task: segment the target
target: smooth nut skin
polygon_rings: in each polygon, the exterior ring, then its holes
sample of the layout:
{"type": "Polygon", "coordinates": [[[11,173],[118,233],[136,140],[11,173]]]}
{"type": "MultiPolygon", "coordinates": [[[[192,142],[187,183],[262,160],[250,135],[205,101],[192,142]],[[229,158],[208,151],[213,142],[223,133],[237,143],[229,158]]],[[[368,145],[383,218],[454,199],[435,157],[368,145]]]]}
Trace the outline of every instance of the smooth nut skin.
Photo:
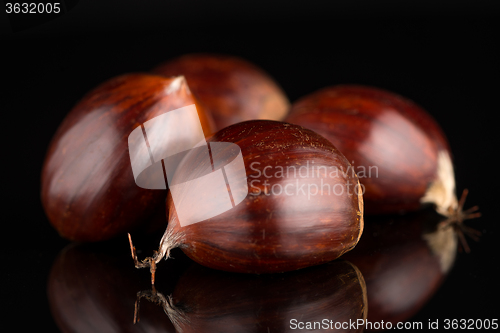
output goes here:
{"type": "MultiPolygon", "coordinates": [[[[170,194],[166,200],[170,214],[166,233],[180,238],[180,247],[190,258],[207,267],[228,271],[251,273],[269,273],[289,271],[323,263],[337,258],[354,247],[358,241],[363,229],[363,202],[357,177],[354,172],[341,173],[331,176],[330,170],[348,170],[349,162],[330,142],[313,132],[300,126],[275,121],[255,120],[229,126],[210,137],[209,142],[229,142],[237,144],[241,150],[246,170],[248,193],[241,203],[232,209],[210,219],[182,227],[179,223],[174,203],[170,194]],[[313,186],[308,193],[308,185],[314,185],[323,191],[313,195],[313,186]],[[325,184],[338,189],[337,194],[332,190],[328,192],[325,184]],[[313,172],[320,166],[325,168],[318,175],[313,172]],[[278,174],[281,166],[285,174],[278,174]],[[287,167],[291,167],[290,172],[286,175],[287,167]]],[[[197,209],[210,209],[210,189],[199,189],[207,192],[207,200],[193,203],[197,209]]]]}
{"type": "Polygon", "coordinates": [[[257,66],[245,60],[233,56],[210,54],[188,54],[166,62],[154,69],[154,73],[166,76],[184,75],[192,91],[213,115],[217,130],[242,121],[257,119],[282,120],[288,111],[289,107],[289,102],[284,92],[270,76],[257,66]]]}
{"type": "Polygon", "coordinates": [[[426,111],[409,100],[390,92],[370,87],[351,85],[340,85],[322,89],[300,99],[292,105],[291,111],[285,121],[306,127],[325,137],[337,147],[355,167],[361,182],[365,187],[365,210],[367,214],[390,213],[417,210],[422,206],[420,201],[430,185],[437,178],[438,155],[440,151],[450,152],[448,142],[439,126],[426,111]],[[359,172],[365,170],[364,175],[359,172]]]}
{"type": "MultiPolygon", "coordinates": [[[[230,273],[213,270],[195,264],[181,276],[172,296],[174,310],[169,316],[180,320],[172,320],[179,332],[293,332],[298,330],[291,327],[291,319],[303,322],[321,321],[326,318],[334,322],[348,322],[366,318],[367,304],[365,283],[358,269],[347,261],[339,260],[326,264],[297,271],[280,274],[259,275],[230,273]]],[[[361,325],[358,331],[362,331],[361,325]]]]}
{"type": "MultiPolygon", "coordinates": [[[[196,103],[183,78],[166,78],[159,76],[140,74],[127,74],[107,81],[85,96],[71,111],[65,118],[55,134],[48,149],[42,170],[41,197],[44,209],[51,223],[62,237],[75,241],[100,241],[145,226],[158,209],[164,210],[167,191],[143,189],[135,184],[128,149],[128,135],[144,122],[168,111],[196,103]]],[[[211,132],[211,120],[197,104],[198,115],[206,135],[211,132]]],[[[162,212],[161,217],[164,226],[166,221],[162,212]]]]}

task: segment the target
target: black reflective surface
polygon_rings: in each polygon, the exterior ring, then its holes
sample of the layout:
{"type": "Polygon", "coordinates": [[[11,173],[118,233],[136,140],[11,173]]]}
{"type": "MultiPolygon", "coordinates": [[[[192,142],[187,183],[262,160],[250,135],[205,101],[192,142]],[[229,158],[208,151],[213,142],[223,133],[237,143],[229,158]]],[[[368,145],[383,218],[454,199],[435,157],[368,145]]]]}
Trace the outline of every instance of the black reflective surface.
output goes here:
{"type": "MultiPolygon", "coordinates": [[[[128,72],[147,71],[168,58],[193,51],[219,52],[239,55],[263,67],[280,83],[292,101],[323,86],[344,83],[367,84],[391,90],[411,98],[430,112],[443,128],[449,139],[454,159],[458,190],[469,188],[468,207],[478,204],[484,216],[467,224],[483,232],[480,242],[469,241],[471,254],[459,253],[448,274],[408,320],[426,324],[437,319],[494,319],[500,311],[497,300],[500,293],[495,272],[498,261],[497,184],[495,157],[498,142],[497,125],[493,120],[497,107],[499,61],[494,49],[498,36],[498,10],[479,2],[475,5],[452,5],[435,7],[425,2],[416,7],[388,4],[363,9],[352,5],[330,5],[309,11],[284,2],[267,9],[225,7],[221,4],[164,8],[164,16],[110,5],[93,8],[80,3],[64,16],[30,30],[2,35],[1,69],[4,86],[0,103],[3,120],[2,141],[4,145],[2,160],[2,264],[1,313],[5,323],[15,322],[19,331],[38,330],[60,331],[80,320],[85,327],[92,327],[111,317],[114,324],[96,332],[173,331],[174,327],[160,306],[142,299],[139,324],[132,325],[136,292],[150,289],[148,272],[135,270],[131,260],[126,236],[101,246],[114,250],[105,256],[90,246],[85,257],[60,259],[61,251],[70,244],[59,237],[49,224],[42,209],[39,196],[40,172],[46,147],[65,114],[88,91],[109,78],[128,72]],[[55,291],[52,279],[57,272],[77,275],[58,284],[60,288],[77,284],[83,294],[72,294],[66,289],[60,289],[62,309],[70,311],[72,301],[83,307],[91,291],[98,298],[89,315],[77,307],[76,315],[58,316],[51,293],[55,291]],[[127,322],[114,312],[128,312],[127,322]],[[231,8],[237,10],[238,15],[230,13],[231,8]]],[[[178,251],[179,261],[161,264],[158,269],[158,291],[167,296],[173,294],[181,276],[191,263],[178,251]]],[[[157,235],[136,245],[146,253],[148,243],[153,250],[159,241],[157,235]]],[[[363,273],[363,266],[352,261],[363,273]]]]}
{"type": "MultiPolygon", "coordinates": [[[[366,319],[367,299],[365,282],[357,267],[347,261],[339,260],[323,265],[288,273],[259,275],[228,273],[206,268],[189,260],[178,251],[172,254],[174,258],[164,265],[153,290],[145,284],[146,280],[130,264],[130,259],[114,247],[93,244],[77,245],[72,244],[62,250],[55,261],[48,279],[47,293],[52,316],[62,332],[98,332],[110,330],[136,332],[175,332],[175,329],[184,332],[245,332],[290,331],[291,321],[307,318],[311,321],[321,321],[325,318],[334,322],[346,322],[366,319]]],[[[361,331],[361,327],[353,331],[361,331]]]]}

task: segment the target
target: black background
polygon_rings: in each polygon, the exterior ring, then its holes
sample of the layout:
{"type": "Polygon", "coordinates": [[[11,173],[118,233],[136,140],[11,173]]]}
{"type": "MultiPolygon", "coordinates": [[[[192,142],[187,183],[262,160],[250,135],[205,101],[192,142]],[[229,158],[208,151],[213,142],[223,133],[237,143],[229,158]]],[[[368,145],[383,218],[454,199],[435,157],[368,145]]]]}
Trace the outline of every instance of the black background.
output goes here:
{"type": "MultiPolygon", "coordinates": [[[[447,280],[434,297],[413,320],[499,318],[498,253],[499,222],[498,217],[498,126],[500,13],[495,2],[477,1],[408,2],[390,1],[309,1],[294,2],[238,1],[202,2],[173,0],[160,2],[118,1],[81,1],[55,19],[30,28],[14,27],[12,18],[2,13],[1,68],[0,112],[2,121],[2,209],[1,266],[1,318],[15,323],[19,331],[30,329],[57,329],[51,318],[46,295],[47,276],[55,256],[67,243],[53,230],[44,214],[39,198],[41,165],[50,139],[65,115],[86,92],[111,77],[125,73],[147,71],[163,61],[181,54],[200,51],[232,54],[246,58],[268,71],[284,89],[291,101],[325,86],[343,83],[367,84],[391,90],[412,99],[431,113],[442,127],[449,138],[454,160],[458,192],[467,187],[470,191],[466,207],[479,204],[483,217],[468,223],[484,233],[480,242],[470,242],[472,254],[460,254],[447,280]]],[[[128,251],[125,239],[123,251],[128,251]]]]}

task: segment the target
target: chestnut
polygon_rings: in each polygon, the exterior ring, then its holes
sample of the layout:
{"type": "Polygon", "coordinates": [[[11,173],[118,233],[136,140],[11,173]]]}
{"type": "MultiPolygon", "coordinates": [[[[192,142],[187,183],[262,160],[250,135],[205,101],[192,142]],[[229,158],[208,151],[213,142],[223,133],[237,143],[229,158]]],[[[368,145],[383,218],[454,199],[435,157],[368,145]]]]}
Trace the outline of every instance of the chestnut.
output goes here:
{"type": "MultiPolygon", "coordinates": [[[[181,276],[171,296],[165,296],[155,290],[146,292],[138,295],[160,303],[178,332],[288,332],[325,329],[332,330],[339,324],[353,322],[358,323],[367,317],[367,303],[365,283],[358,269],[352,264],[341,259],[321,265],[287,273],[261,275],[229,273],[206,268],[195,263],[181,276]]],[[[364,325],[358,325],[354,331],[362,332],[364,325]]],[[[140,316],[145,312],[141,309],[140,316]]]]}
{"type": "Polygon", "coordinates": [[[219,131],[207,140],[212,150],[212,159],[207,159],[199,149],[185,156],[174,177],[173,183],[191,180],[189,189],[181,188],[178,195],[171,185],[167,202],[169,221],[158,250],[152,257],[138,261],[129,233],[132,254],[137,268],[150,267],[153,285],[156,265],[163,257],[168,258],[171,248],[179,247],[193,260],[207,267],[233,272],[256,273],[270,273],[290,271],[327,262],[339,257],[356,245],[363,231],[363,196],[356,174],[347,171],[350,167],[349,162],[329,141],[312,131],[296,125],[271,120],[254,120],[236,124],[219,131]],[[203,212],[210,218],[187,223],[191,211],[193,215],[203,212]],[[225,174],[226,184],[222,179],[222,189],[217,189],[214,180],[218,174],[225,174]],[[242,164],[233,163],[235,155],[242,156],[242,164]],[[244,178],[236,179],[233,175],[242,173],[244,178]],[[228,210],[220,210],[223,204],[228,204],[228,210]]]}
{"type": "Polygon", "coordinates": [[[158,210],[161,214],[161,225],[167,224],[164,215],[166,191],[145,189],[136,185],[129,155],[128,138],[131,132],[145,122],[167,112],[183,107],[195,104],[205,136],[211,133],[212,120],[197,103],[183,77],[168,78],[146,74],[127,74],[112,79],[100,85],[84,97],[65,118],[55,134],[48,148],[43,167],[41,185],[41,197],[44,209],[51,223],[62,237],[75,241],[99,241],[109,239],[119,234],[146,227],[147,223],[158,210]]]}
{"type": "Polygon", "coordinates": [[[215,121],[217,130],[242,121],[257,119],[282,120],[288,111],[289,105],[288,99],[283,91],[271,77],[259,67],[243,59],[234,56],[215,54],[198,53],[185,55],[168,61],[153,69],[154,73],[166,76],[173,76],[184,75],[193,93],[212,114],[215,121]]]}
{"type": "Polygon", "coordinates": [[[458,203],[455,193],[455,180],[449,145],[444,133],[434,119],[423,109],[411,101],[394,93],[373,87],[353,85],[339,85],[322,89],[304,97],[293,103],[291,110],[285,121],[303,126],[316,132],[328,139],[351,161],[365,190],[365,210],[367,214],[393,213],[405,211],[415,211],[427,203],[434,204],[439,213],[448,216],[456,212],[458,203]]]}
{"type": "Polygon", "coordinates": [[[355,249],[342,257],[352,262],[360,269],[366,281],[369,307],[368,312],[368,321],[374,323],[383,321],[395,324],[409,319],[419,311],[435,293],[443,282],[454,263],[456,257],[458,240],[452,224],[448,224],[431,207],[417,212],[410,213],[400,216],[370,216],[366,217],[367,222],[363,236],[355,249]]]}

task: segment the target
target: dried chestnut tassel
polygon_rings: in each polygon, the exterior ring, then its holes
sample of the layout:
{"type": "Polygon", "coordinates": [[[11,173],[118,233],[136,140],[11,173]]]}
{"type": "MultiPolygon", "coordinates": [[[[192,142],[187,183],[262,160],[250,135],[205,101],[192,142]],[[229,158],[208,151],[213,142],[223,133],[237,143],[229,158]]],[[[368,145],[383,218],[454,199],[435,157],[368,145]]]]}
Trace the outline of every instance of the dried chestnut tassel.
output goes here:
{"type": "Polygon", "coordinates": [[[205,266],[226,271],[252,273],[269,273],[290,271],[330,261],[339,257],[357,244],[363,229],[363,203],[362,190],[355,173],[346,172],[351,166],[342,154],[327,140],[315,133],[300,126],[274,121],[256,120],[236,124],[219,131],[210,138],[207,145],[201,145],[187,153],[178,165],[175,174],[169,184],[170,191],[167,199],[169,223],[158,250],[152,257],[139,262],[129,234],[130,245],[136,268],[150,267],[153,284],[157,263],[164,257],[168,258],[171,248],[180,247],[191,259],[205,266]]]}
{"type": "Polygon", "coordinates": [[[464,224],[464,221],[468,219],[472,219],[480,217],[481,213],[477,212],[478,206],[472,207],[464,211],[463,208],[468,192],[467,188],[463,192],[455,210],[454,211],[451,207],[448,216],[448,218],[440,223],[439,226],[440,229],[448,229],[452,228],[457,235],[461,245],[461,249],[468,253],[471,251],[466,240],[465,235],[469,236],[471,238],[476,241],[479,241],[479,237],[481,236],[481,232],[475,229],[469,227],[464,224]]]}

